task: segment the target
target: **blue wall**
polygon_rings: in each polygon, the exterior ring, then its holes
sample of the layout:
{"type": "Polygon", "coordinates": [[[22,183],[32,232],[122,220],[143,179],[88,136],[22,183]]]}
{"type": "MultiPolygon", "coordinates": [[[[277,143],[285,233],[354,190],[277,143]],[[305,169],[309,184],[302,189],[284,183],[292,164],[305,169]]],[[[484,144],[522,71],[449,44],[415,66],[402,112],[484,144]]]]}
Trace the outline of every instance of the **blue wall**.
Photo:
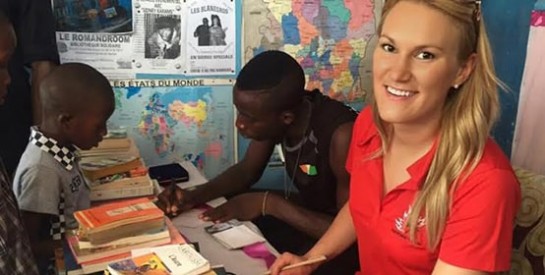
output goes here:
{"type": "Polygon", "coordinates": [[[496,70],[499,77],[502,81],[506,83],[510,90],[501,94],[502,111],[500,120],[494,130],[493,134],[496,140],[505,152],[510,156],[514,132],[520,87],[526,55],[527,43],[529,29],[530,15],[536,0],[483,0],[483,13],[487,27],[490,40],[493,48],[496,70]]]}

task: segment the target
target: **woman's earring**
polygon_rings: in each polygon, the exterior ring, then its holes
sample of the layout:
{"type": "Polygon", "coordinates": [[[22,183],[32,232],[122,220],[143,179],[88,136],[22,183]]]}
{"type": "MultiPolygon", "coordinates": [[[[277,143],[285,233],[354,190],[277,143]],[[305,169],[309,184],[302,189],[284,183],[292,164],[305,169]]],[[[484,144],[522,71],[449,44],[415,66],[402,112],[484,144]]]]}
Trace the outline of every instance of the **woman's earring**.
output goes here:
{"type": "Polygon", "coordinates": [[[452,87],[456,90],[459,88],[459,84],[456,84],[452,87]]]}

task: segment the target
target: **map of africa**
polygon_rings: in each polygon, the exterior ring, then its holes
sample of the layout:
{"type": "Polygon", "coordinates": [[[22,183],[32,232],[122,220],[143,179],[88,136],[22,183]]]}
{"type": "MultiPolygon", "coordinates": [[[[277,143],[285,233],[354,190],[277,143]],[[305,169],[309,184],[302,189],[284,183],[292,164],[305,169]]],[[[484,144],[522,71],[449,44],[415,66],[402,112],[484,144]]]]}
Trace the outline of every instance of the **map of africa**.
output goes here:
{"type": "Polygon", "coordinates": [[[383,1],[366,0],[246,0],[244,4],[244,57],[247,61],[260,52],[267,50],[283,50],[297,59],[302,66],[307,77],[307,89],[318,89],[324,93],[339,100],[349,102],[362,101],[365,95],[371,88],[371,63],[372,49],[375,43],[375,31],[383,1]]]}
{"type": "Polygon", "coordinates": [[[230,86],[208,86],[206,87],[141,87],[115,88],[116,102],[116,109],[108,123],[109,129],[126,128],[128,133],[135,141],[146,164],[150,166],[185,160],[191,161],[209,178],[214,177],[234,163],[233,153],[234,141],[232,95],[230,86]]]}

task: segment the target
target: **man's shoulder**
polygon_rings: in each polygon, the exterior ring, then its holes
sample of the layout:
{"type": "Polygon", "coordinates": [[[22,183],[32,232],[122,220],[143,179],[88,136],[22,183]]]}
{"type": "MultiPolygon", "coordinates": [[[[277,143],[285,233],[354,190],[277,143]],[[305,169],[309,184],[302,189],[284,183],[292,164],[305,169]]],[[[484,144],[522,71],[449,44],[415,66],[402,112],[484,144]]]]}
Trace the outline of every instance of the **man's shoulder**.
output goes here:
{"type": "Polygon", "coordinates": [[[354,121],[359,113],[354,109],[348,105],[342,102],[323,94],[318,90],[314,90],[307,93],[310,101],[313,105],[313,116],[323,116],[332,118],[339,117],[345,117],[350,120],[354,121]]]}
{"type": "Polygon", "coordinates": [[[328,140],[339,127],[345,124],[355,122],[359,113],[349,106],[341,102],[322,94],[318,91],[314,89],[309,96],[313,106],[311,123],[313,130],[319,139],[323,139],[328,140]]]}

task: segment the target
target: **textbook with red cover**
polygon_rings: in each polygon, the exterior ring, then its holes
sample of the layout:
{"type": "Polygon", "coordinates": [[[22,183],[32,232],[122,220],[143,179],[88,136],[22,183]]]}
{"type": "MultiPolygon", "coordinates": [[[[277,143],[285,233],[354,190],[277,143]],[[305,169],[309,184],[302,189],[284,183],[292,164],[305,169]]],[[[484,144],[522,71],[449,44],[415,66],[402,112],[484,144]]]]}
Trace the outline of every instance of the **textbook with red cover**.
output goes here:
{"type": "Polygon", "coordinates": [[[124,225],[157,219],[164,217],[164,212],[160,209],[148,198],[140,198],[136,199],[126,200],[109,203],[83,210],[74,212],[74,216],[80,226],[80,233],[89,234],[95,232],[115,228],[124,225]]]}

